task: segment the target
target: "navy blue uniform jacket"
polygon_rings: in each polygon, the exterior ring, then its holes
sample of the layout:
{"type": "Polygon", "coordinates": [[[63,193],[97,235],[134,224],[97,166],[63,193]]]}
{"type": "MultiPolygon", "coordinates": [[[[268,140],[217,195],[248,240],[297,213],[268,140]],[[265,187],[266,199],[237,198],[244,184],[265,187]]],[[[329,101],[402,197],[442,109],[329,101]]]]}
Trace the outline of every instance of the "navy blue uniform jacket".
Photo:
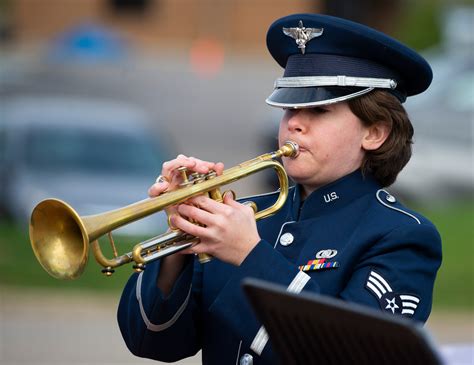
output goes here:
{"type": "MultiPolygon", "coordinates": [[[[275,359],[264,328],[258,323],[241,290],[240,283],[244,277],[258,278],[283,285],[293,292],[309,291],[343,299],[395,314],[411,317],[419,321],[426,321],[431,309],[433,285],[441,260],[441,240],[436,228],[425,218],[399,204],[394,197],[384,190],[371,178],[365,178],[357,171],[312,193],[304,202],[300,202],[299,186],[291,188],[286,205],[275,215],[258,222],[259,233],[262,239],[238,268],[215,259],[203,266],[191,257],[168,297],[164,298],[156,284],[160,262],[150,264],[143,273],[132,275],[124,290],[118,310],[119,325],[127,346],[134,355],[165,361],[174,361],[194,355],[202,348],[203,364],[236,364],[243,353],[252,354],[255,364],[272,364],[275,359]]],[[[252,198],[262,210],[276,200],[277,192],[252,198]]]]}

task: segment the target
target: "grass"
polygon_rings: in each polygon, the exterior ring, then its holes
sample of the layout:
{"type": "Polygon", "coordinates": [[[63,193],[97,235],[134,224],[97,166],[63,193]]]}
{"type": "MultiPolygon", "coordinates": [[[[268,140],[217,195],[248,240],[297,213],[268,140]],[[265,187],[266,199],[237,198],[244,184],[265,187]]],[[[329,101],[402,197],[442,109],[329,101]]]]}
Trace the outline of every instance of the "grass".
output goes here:
{"type": "MultiPolygon", "coordinates": [[[[121,291],[128,278],[133,271],[132,266],[128,265],[118,268],[111,277],[107,277],[101,273],[101,268],[96,262],[91,252],[89,255],[89,261],[83,274],[79,279],[71,281],[56,280],[48,274],[43,269],[36,259],[32,250],[26,229],[15,226],[6,222],[0,222],[0,249],[2,254],[0,256],[0,285],[27,287],[37,287],[57,288],[63,290],[70,290],[85,289],[115,292],[121,291]]],[[[124,246],[130,251],[132,244],[139,241],[124,237],[114,237],[115,243],[120,254],[125,253],[124,246]]],[[[100,240],[104,249],[104,254],[108,257],[112,257],[111,252],[108,246],[108,240],[100,240]]]]}
{"type": "MultiPolygon", "coordinates": [[[[474,247],[474,202],[466,201],[431,207],[417,207],[419,211],[435,223],[439,230],[443,240],[443,262],[436,281],[434,296],[434,305],[435,309],[446,308],[473,309],[474,275],[473,255],[474,247]]],[[[51,278],[39,265],[32,251],[26,230],[4,222],[0,222],[0,285],[7,286],[57,288],[63,290],[74,290],[83,289],[113,292],[120,292],[132,271],[131,265],[126,265],[117,269],[113,277],[106,277],[100,273],[100,268],[91,255],[83,276],[74,281],[61,281],[51,278]]],[[[117,237],[115,239],[119,252],[124,253],[124,246],[129,250],[133,243],[139,241],[117,237]]],[[[110,250],[105,250],[105,254],[110,258],[110,250]]],[[[107,242],[103,242],[103,246],[107,246],[107,242]]]]}
{"type": "Polygon", "coordinates": [[[437,308],[457,307],[470,310],[474,309],[474,205],[473,201],[464,201],[442,207],[422,208],[417,209],[432,221],[437,227],[441,235],[443,244],[443,261],[436,280],[434,294],[434,307],[437,308]]]}

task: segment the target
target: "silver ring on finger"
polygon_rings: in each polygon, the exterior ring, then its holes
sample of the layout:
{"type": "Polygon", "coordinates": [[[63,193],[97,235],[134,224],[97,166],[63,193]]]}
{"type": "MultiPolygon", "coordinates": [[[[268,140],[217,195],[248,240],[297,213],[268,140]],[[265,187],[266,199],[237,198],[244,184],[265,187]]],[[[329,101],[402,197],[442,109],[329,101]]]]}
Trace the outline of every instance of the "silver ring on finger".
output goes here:
{"type": "Polygon", "coordinates": [[[167,179],[167,177],[160,174],[156,179],[155,182],[156,183],[170,182],[168,177],[167,179]]]}

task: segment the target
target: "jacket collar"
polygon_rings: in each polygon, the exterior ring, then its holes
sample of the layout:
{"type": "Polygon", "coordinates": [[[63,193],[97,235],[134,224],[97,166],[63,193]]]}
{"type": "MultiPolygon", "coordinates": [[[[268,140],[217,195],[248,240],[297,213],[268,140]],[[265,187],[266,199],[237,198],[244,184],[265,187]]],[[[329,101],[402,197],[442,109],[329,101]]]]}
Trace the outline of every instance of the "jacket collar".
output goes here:
{"type": "Polygon", "coordinates": [[[374,178],[366,175],[364,176],[360,170],[356,171],[345,176],[312,192],[304,201],[301,207],[301,194],[302,188],[298,183],[293,190],[292,208],[291,211],[293,220],[302,220],[310,218],[314,218],[342,208],[346,206],[351,202],[364,195],[371,193],[375,194],[376,191],[381,188],[374,178]]]}

